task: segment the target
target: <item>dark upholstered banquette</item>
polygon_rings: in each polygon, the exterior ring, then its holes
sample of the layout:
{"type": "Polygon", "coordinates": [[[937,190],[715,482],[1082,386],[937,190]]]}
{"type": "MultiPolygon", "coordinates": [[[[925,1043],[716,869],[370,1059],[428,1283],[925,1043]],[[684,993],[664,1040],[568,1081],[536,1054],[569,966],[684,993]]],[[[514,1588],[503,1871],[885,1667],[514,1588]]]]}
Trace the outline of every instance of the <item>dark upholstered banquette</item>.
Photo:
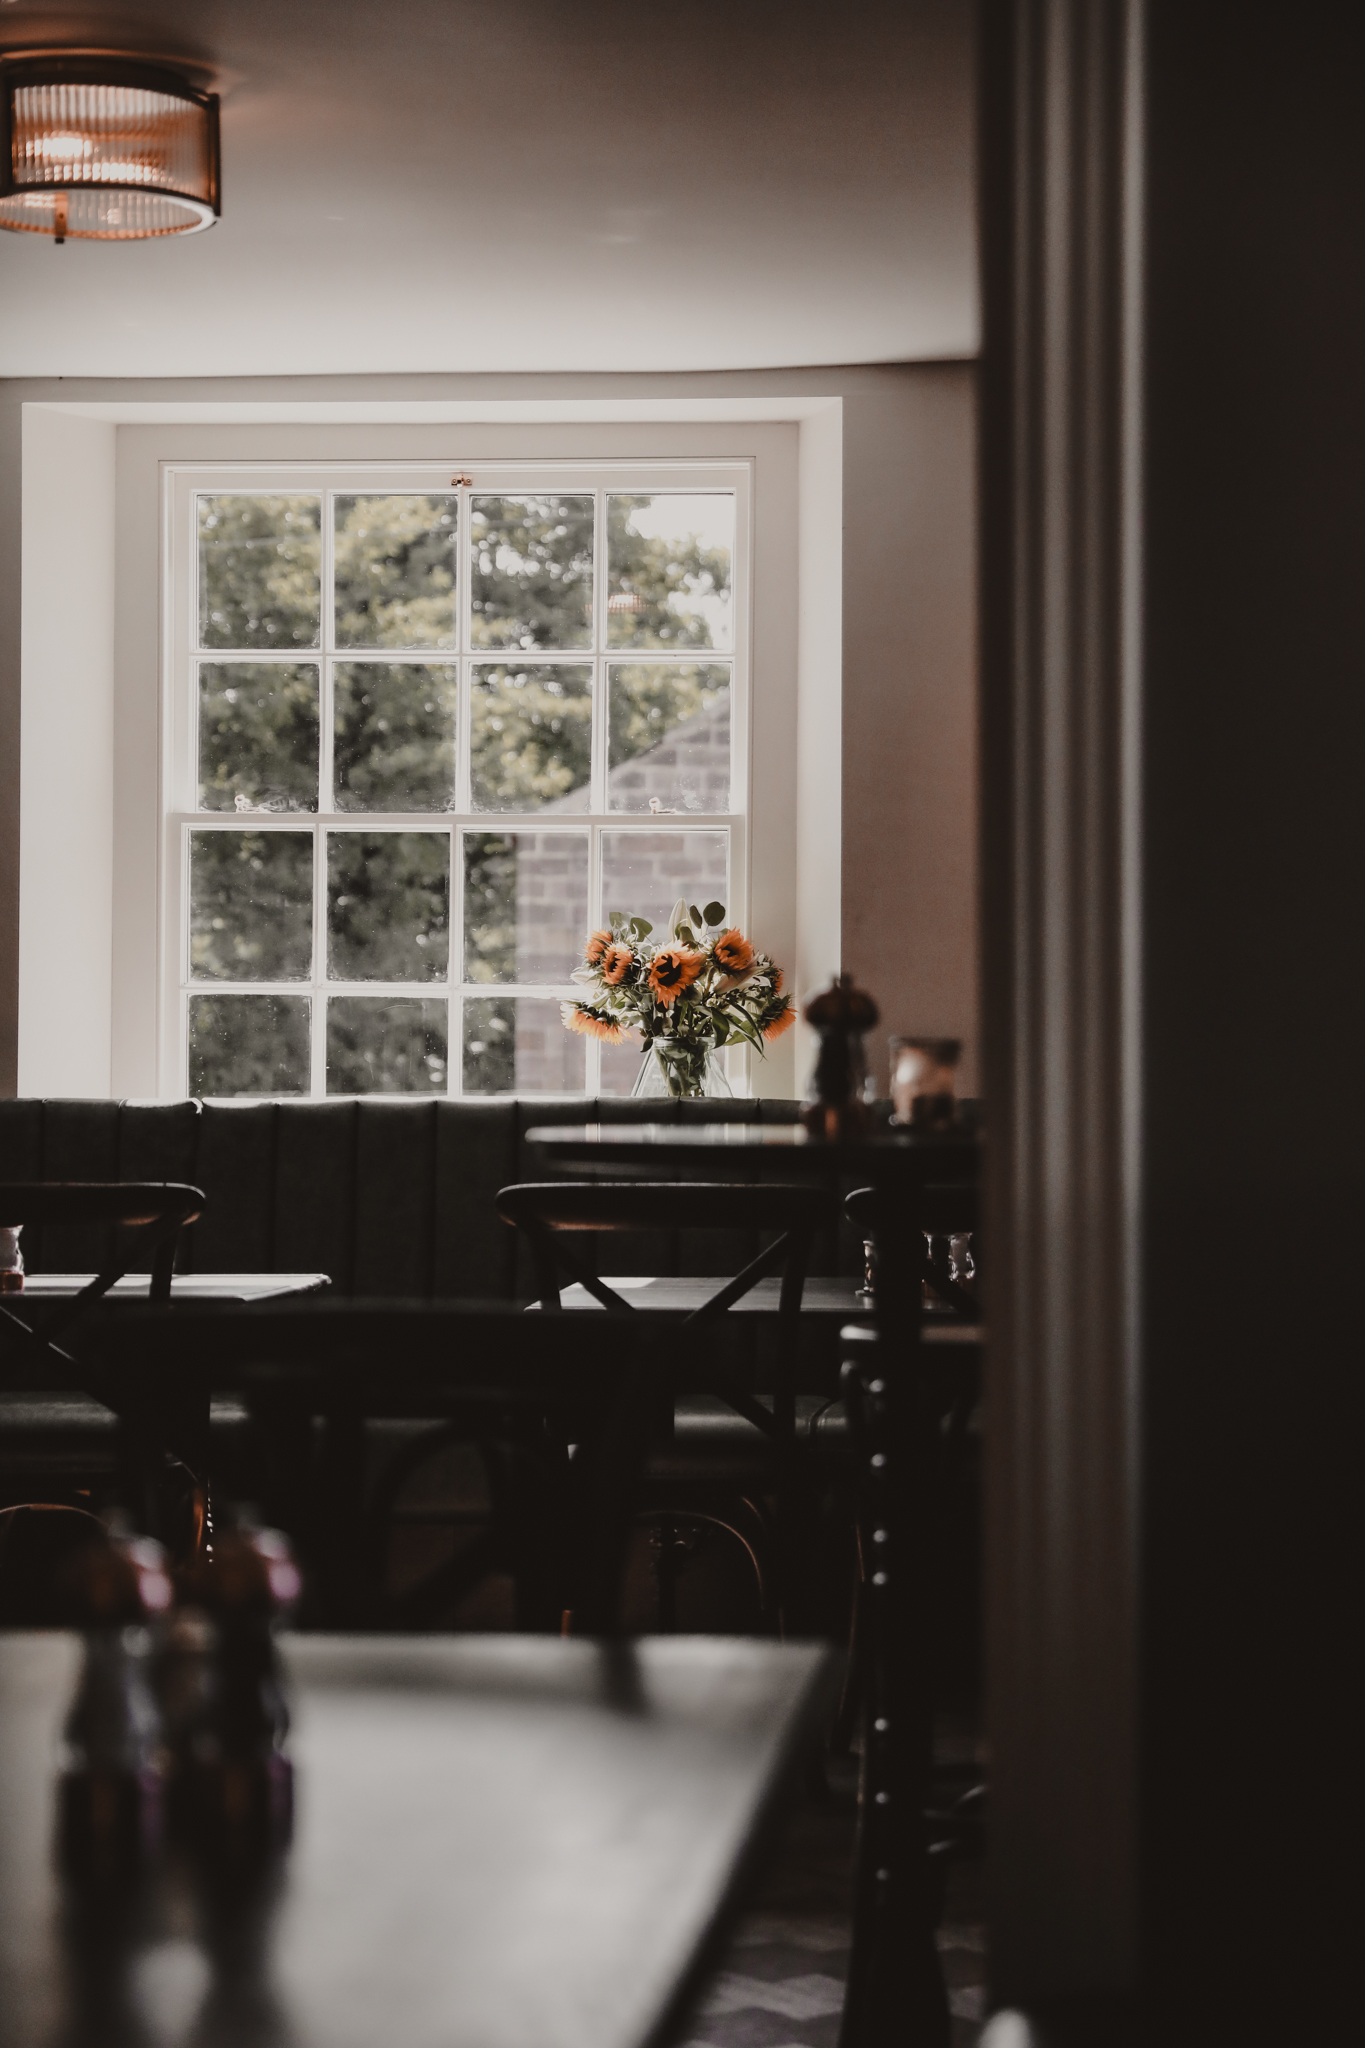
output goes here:
{"type": "MultiPolygon", "coordinates": [[[[522,1246],[495,1213],[495,1193],[513,1181],[549,1178],[545,1160],[526,1144],[525,1131],[551,1122],[713,1120],[792,1122],[796,1103],[762,1099],[692,1103],[515,1099],[373,1099],[231,1104],[60,1099],[0,1100],[0,1181],[161,1180],[191,1183],[206,1195],[205,1213],[184,1237],[177,1265],[193,1272],[325,1271],[341,1295],[471,1299],[527,1298],[533,1290],[522,1246]]],[[[611,1240],[612,1271],[665,1274],[734,1272],[757,1248],[757,1241],[734,1232],[611,1240]]],[[[25,1264],[34,1272],[96,1270],[103,1247],[93,1230],[25,1231],[25,1264]]],[[[813,1271],[852,1271],[853,1246],[821,1245],[813,1271]]]]}

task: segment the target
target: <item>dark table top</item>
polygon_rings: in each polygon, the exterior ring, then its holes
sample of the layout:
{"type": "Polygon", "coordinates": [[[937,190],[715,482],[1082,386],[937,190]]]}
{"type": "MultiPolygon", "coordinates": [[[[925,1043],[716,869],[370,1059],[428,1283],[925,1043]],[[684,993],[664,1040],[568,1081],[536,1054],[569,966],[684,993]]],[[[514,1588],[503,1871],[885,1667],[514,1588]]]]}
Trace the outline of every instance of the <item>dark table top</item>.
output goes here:
{"type": "Polygon", "coordinates": [[[809,1170],[894,1172],[898,1162],[911,1171],[928,1155],[974,1158],[980,1141],[967,1133],[922,1134],[908,1130],[881,1130],[838,1144],[813,1137],[800,1124],[716,1123],[689,1125],[667,1123],[556,1125],[529,1128],[525,1138],[558,1159],[589,1165],[684,1162],[694,1167],[729,1158],[799,1164],[809,1170]]]}
{"type": "Polygon", "coordinates": [[[0,1635],[0,2045],[9,2048],[157,2048],[387,2048],[643,2048],[690,1975],[744,1863],[829,1706],[837,1662],[823,1647],[716,1638],[660,1638],[614,1649],[545,1637],[285,1637],[293,1710],[298,1825],[278,1892],[257,1938],[206,1939],[192,1894],[170,1886],[115,1959],[102,1955],[98,1999],[90,1999],[91,1951],[68,1916],[51,1854],[56,1755],[63,1714],[76,1679],[81,1646],[71,1635],[0,1635]]]}
{"type": "MultiPolygon", "coordinates": [[[[172,1276],[171,1304],[193,1302],[223,1305],[318,1293],[330,1286],[330,1276],[319,1273],[209,1273],[172,1276]]],[[[95,1278],[95,1274],[42,1273],[26,1275],[23,1291],[3,1298],[18,1311],[27,1302],[71,1299],[95,1278]]],[[[145,1302],[150,1298],[151,1275],[130,1272],[119,1278],[101,1299],[104,1303],[145,1302]]]]}
{"type": "MultiPolygon", "coordinates": [[[[724,1283],[724,1278],[615,1276],[604,1275],[603,1280],[637,1310],[684,1314],[698,1310],[724,1283]]],[[[859,1281],[849,1278],[813,1276],[804,1281],[801,1315],[833,1320],[841,1324],[872,1315],[874,1302],[861,1292],[859,1281]]],[[[948,1316],[938,1318],[930,1311],[921,1334],[923,1341],[944,1344],[971,1344],[982,1342],[983,1328],[948,1316]]],[[[776,1316],[779,1305],[781,1280],[771,1277],[760,1280],[725,1313],[732,1315],[776,1316]]],[[[561,1305],[565,1310],[607,1312],[585,1287],[575,1283],[561,1289],[561,1305]]]]}

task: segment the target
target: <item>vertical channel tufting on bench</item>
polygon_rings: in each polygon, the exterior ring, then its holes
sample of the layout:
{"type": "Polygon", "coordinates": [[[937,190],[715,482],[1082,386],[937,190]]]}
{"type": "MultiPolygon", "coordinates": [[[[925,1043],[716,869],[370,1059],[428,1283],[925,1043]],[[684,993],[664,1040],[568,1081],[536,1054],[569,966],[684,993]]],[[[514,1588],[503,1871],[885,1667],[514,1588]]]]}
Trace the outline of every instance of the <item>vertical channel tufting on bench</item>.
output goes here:
{"type": "Polygon", "coordinates": [[[278,1111],[274,1171],[274,1271],[327,1272],[337,1293],[349,1294],[354,1263],[356,1130],[360,1105],[352,1100],[280,1103],[278,1111]]]}
{"type": "MultiPolygon", "coordinates": [[[[194,1099],[172,1103],[122,1102],[119,1106],[117,1178],[123,1181],[169,1182],[196,1185],[200,1105],[194,1099]]],[[[181,1233],[176,1252],[177,1271],[192,1271],[193,1244],[198,1224],[181,1233]]]]}
{"type": "Polygon", "coordinates": [[[352,1291],[359,1296],[425,1297],[431,1293],[431,1217],[435,1178],[435,1102],[370,1099],[359,1104],[355,1184],[356,1224],[352,1291]]]}
{"type": "MultiPolygon", "coordinates": [[[[337,1292],[475,1299],[530,1297],[534,1286],[518,1238],[494,1212],[495,1193],[515,1181],[554,1177],[557,1169],[525,1143],[525,1131],[543,1123],[794,1120],[797,1104],[765,1100],[681,1105],[619,1098],[534,1100],[507,1097],[423,1100],[374,1098],[232,1105],[19,1099],[0,1102],[0,1178],[185,1180],[206,1192],[205,1215],[183,1238],[178,1263],[185,1272],[308,1271],[329,1273],[337,1292]]],[[[646,1232],[610,1240],[612,1269],[626,1274],[735,1271],[756,1247],[744,1233],[719,1232],[696,1240],[646,1232]]],[[[33,1271],[93,1270],[102,1252],[94,1233],[52,1233],[51,1244],[33,1230],[25,1235],[26,1260],[33,1271]]],[[[832,1247],[822,1247],[813,1271],[841,1270],[832,1247]]],[[[765,1177],[761,1158],[749,1169],[756,1180],[765,1177]]],[[[708,1177],[704,1156],[694,1177],[708,1177]]]]}
{"type": "Polygon", "coordinates": [[[208,1272],[274,1271],[274,1170],[277,1106],[269,1102],[230,1106],[206,1102],[202,1107],[195,1181],[206,1197],[204,1214],[192,1232],[193,1271],[208,1272]]]}
{"type": "Polygon", "coordinates": [[[518,1179],[519,1131],[516,1103],[510,1099],[468,1100],[437,1102],[435,1126],[433,1245],[433,1292],[438,1298],[511,1299],[515,1292],[516,1233],[497,1216],[493,1201],[498,1190],[518,1179]]]}
{"type": "MultiPolygon", "coordinates": [[[[0,1180],[16,1183],[41,1180],[43,1104],[38,1098],[0,1100],[0,1180]]],[[[41,1270],[42,1243],[40,1229],[25,1229],[23,1243],[25,1260],[32,1270],[41,1270]]],[[[0,1222],[11,1223],[16,1219],[0,1218],[0,1222]]]]}
{"type": "MultiPolygon", "coordinates": [[[[50,1182],[111,1181],[118,1179],[118,1144],[120,1105],[110,1100],[50,1099],[43,1106],[41,1178],[50,1182]]],[[[96,1272],[106,1261],[112,1246],[112,1232],[97,1226],[51,1227],[43,1233],[42,1268],[48,1271],[96,1272]]]]}

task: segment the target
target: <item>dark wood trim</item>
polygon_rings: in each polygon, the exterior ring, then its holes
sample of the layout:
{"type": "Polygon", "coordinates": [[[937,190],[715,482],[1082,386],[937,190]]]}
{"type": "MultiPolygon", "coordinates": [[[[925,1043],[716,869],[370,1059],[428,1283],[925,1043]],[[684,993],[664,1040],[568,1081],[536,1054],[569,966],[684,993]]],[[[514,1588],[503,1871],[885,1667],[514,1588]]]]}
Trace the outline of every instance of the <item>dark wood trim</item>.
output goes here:
{"type": "Polygon", "coordinates": [[[983,969],[989,1136],[987,1230],[991,1246],[987,1557],[989,1730],[992,1754],[991,1955],[995,1999],[1019,2003],[1125,1994],[1136,1971],[1135,1791],[1136,1409],[1138,814],[1137,296],[1141,283],[1142,0],[987,0],[981,21],[985,342],[982,379],[983,969]]]}

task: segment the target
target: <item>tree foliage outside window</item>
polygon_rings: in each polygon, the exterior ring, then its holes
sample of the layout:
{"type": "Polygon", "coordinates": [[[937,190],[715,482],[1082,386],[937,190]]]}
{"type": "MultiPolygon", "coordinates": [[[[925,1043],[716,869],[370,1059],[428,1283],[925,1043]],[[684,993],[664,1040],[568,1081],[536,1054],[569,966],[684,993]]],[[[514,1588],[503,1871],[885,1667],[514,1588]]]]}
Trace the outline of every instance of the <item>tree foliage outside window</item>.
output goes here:
{"type": "Polygon", "coordinates": [[[198,743],[200,808],[207,811],[257,810],[311,812],[318,809],[319,749],[319,664],[236,663],[201,663],[199,670],[198,743]]]}
{"type": "Polygon", "coordinates": [[[591,496],[475,496],[471,501],[471,585],[472,643],[477,648],[577,648],[591,645],[594,502],[591,496]]]}
{"type": "Polygon", "coordinates": [[[334,500],[336,644],[340,647],[452,647],[457,644],[458,500],[457,495],[341,494],[334,500]]]}
{"type": "Polygon", "coordinates": [[[321,501],[313,496],[222,494],[198,498],[200,645],[217,649],[312,648],[319,644],[321,589],[321,501]]]}
{"type": "Polygon", "coordinates": [[[471,671],[471,800],[475,811],[530,811],[551,803],[560,809],[587,809],[591,771],[592,715],[592,671],[586,666],[547,664],[528,668],[499,665],[476,665],[471,671]]]}

